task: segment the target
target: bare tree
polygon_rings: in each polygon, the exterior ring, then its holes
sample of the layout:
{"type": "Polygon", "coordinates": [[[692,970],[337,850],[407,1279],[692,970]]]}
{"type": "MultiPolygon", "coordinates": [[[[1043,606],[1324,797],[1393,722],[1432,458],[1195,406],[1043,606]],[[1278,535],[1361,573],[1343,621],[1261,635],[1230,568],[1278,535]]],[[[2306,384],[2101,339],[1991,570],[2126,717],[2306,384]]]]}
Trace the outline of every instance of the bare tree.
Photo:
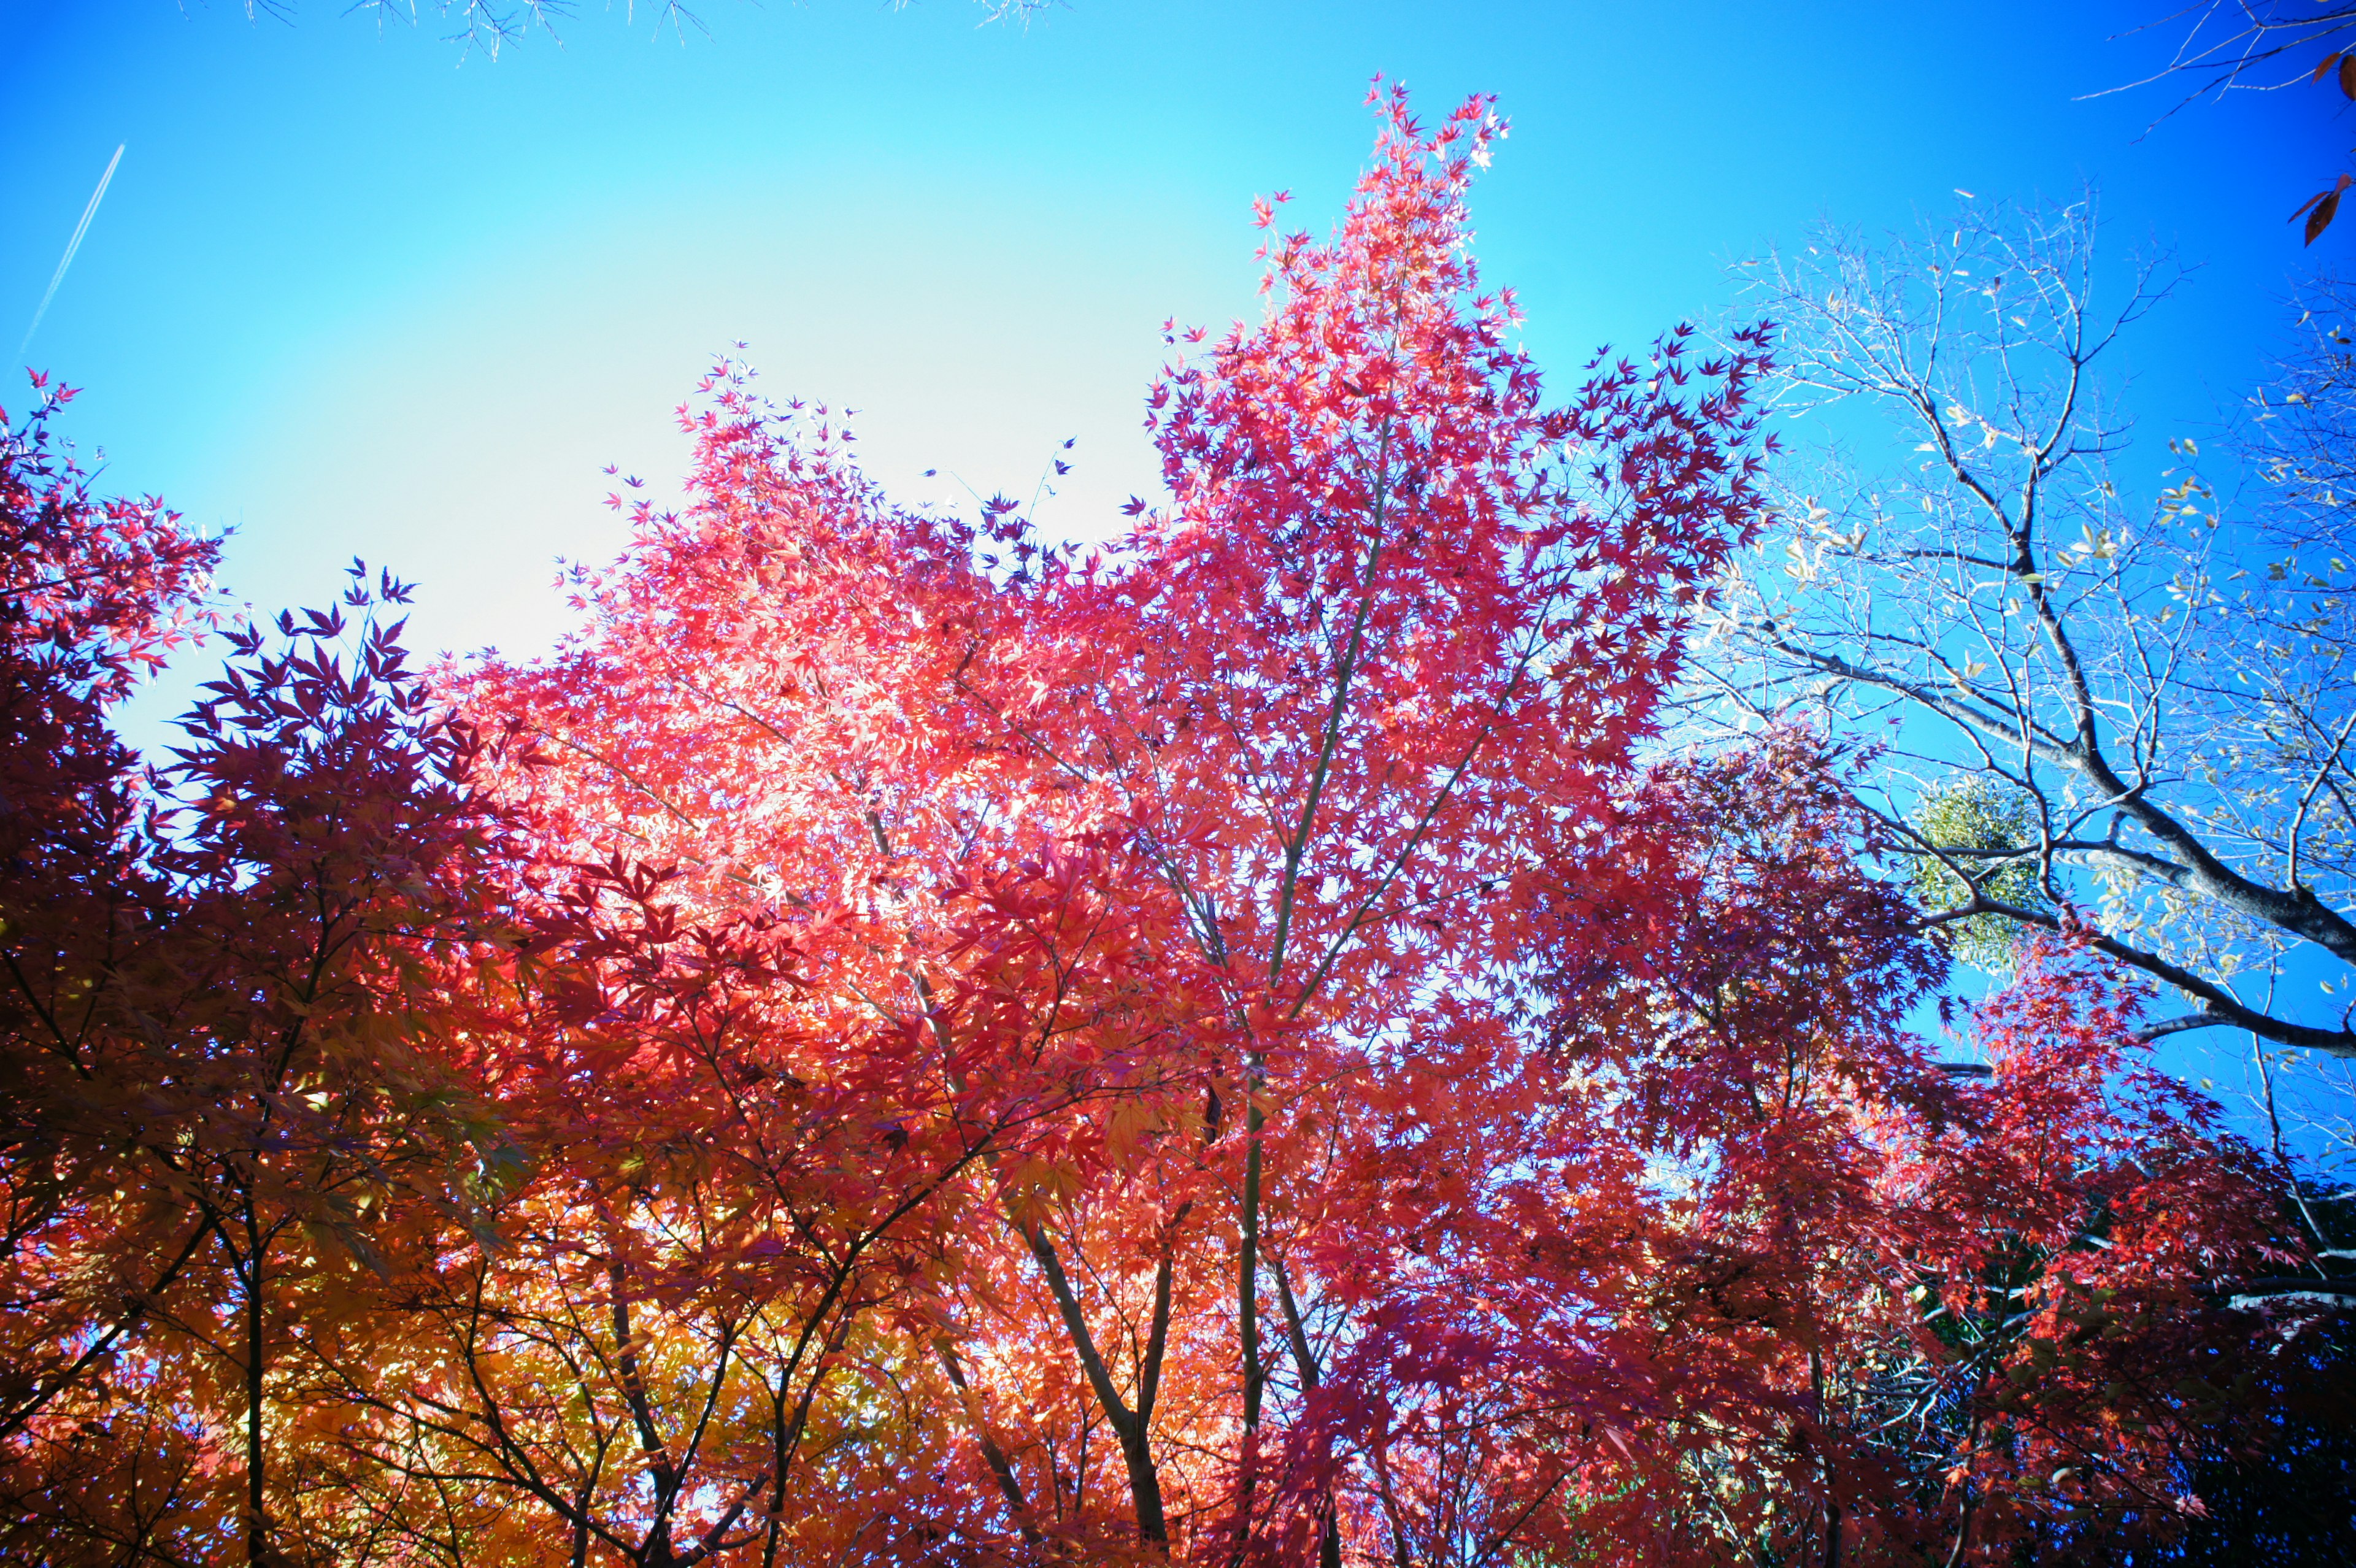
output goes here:
{"type": "MultiPolygon", "coordinates": [[[[2166,63],[2136,81],[2106,91],[2114,92],[2168,81],[2184,84],[2186,91],[2161,119],[2201,99],[2218,100],[2233,91],[2269,91],[2331,78],[2343,98],[2356,101],[2356,6],[2345,0],[2195,0],[2139,31],[2179,27],[2183,30],[2166,63]]],[[[2289,216],[2305,219],[2304,240],[2310,245],[2333,220],[2343,196],[2356,177],[2343,169],[2333,185],[2309,197],[2289,216]]]]}
{"type": "Polygon", "coordinates": [[[2130,86],[2146,86],[2172,77],[2189,83],[2185,102],[2233,91],[2270,91],[2320,76],[2315,61],[2329,58],[2335,66],[2340,44],[2356,36],[2356,5],[2340,0],[2194,0],[2151,25],[2154,28],[2182,26],[2183,33],[2166,65],[2130,86]]]}
{"type": "Polygon", "coordinates": [[[1876,247],[1837,232],[1748,268],[1752,304],[1782,324],[1781,410],[1837,430],[1782,465],[1775,536],[1729,582],[1713,673],[1719,697],[1756,716],[1817,703],[1854,733],[1888,727],[1885,787],[1865,802],[1909,844],[1933,923],[1966,934],[2082,924],[2096,946],[2182,994],[2190,1008],[2150,1024],[2151,1035],[2230,1026],[2286,1049],[2356,1058],[2351,1012],[2327,995],[2356,980],[2356,546],[2344,499],[2356,491],[2356,371],[2344,333],[2326,332],[2321,357],[2224,443],[2245,459],[2231,502],[2201,476],[2194,441],[2176,441],[2158,496],[2138,507],[2113,475],[2128,427],[2096,379],[2119,340],[2179,280],[2167,261],[2129,266],[2116,281],[2096,263],[2092,201],[2027,211],[1967,199],[1955,219],[1876,247]],[[1896,432],[1905,462],[1867,464],[1857,452],[1896,432]]]}

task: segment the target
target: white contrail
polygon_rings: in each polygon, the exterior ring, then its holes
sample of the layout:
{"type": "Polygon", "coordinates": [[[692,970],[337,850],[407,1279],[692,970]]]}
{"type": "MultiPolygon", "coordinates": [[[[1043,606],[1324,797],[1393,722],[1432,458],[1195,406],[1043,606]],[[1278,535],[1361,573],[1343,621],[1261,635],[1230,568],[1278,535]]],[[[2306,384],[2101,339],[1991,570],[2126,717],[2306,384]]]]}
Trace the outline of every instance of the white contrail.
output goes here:
{"type": "Polygon", "coordinates": [[[16,357],[21,360],[59,286],[98,209],[125,148],[126,144],[119,144],[83,211],[37,311],[16,351],[16,357]]]}

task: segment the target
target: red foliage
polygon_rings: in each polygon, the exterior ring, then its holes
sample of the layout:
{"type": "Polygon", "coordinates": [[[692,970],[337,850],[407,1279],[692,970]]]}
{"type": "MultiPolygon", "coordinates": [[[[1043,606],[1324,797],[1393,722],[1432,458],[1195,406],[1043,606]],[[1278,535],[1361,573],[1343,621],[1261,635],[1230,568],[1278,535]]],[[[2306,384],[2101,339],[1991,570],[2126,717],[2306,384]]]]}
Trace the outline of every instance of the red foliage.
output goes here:
{"type": "MultiPolygon", "coordinates": [[[[112,1122],[72,1122],[64,1076],[8,1155],[20,1190],[59,1194],[10,1254],[37,1332],[10,1338],[15,1518],[94,1561],[134,1537],[194,1557],[241,1517],[251,1560],[1349,1563],[1994,1561],[2171,1513],[2190,1445],[2233,1407],[2251,1335],[2208,1287],[2282,1258],[2266,1175],[2198,1102],[2137,1066],[2131,997],[2078,949],[2041,951],[1980,1021],[1995,1077],[1961,1083],[1905,1026],[1943,974],[1820,743],[1794,730],[1716,758],[1646,757],[1697,603],[1758,514],[1750,398],[1765,335],[1697,364],[1683,329],[1552,405],[1468,254],[1464,194],[1504,128],[1479,99],[1428,131],[1388,92],[1374,162],[1331,241],[1270,233],[1266,319],[1184,347],[1149,399],[1171,499],[1102,549],[1049,545],[1003,502],[973,521],[896,505],[858,470],[842,421],[821,406],[767,404],[732,364],[701,388],[687,508],[635,507],[629,553],[573,579],[583,625],[548,659],[412,677],[364,583],[341,613],[283,622],[284,654],[247,632],[161,786],[187,813],[107,875],[140,898],[154,964],[104,969],[112,1056],[78,1066],[112,1122]],[[183,1402],[184,1421],[140,1424],[123,1390],[183,1402]]],[[[145,598],[56,624],[94,691],[186,594],[166,574],[145,598]]],[[[97,927],[48,882],[31,885],[62,953],[97,927]]],[[[23,1004],[9,1018],[12,1073],[57,1055],[23,1004]]]]}

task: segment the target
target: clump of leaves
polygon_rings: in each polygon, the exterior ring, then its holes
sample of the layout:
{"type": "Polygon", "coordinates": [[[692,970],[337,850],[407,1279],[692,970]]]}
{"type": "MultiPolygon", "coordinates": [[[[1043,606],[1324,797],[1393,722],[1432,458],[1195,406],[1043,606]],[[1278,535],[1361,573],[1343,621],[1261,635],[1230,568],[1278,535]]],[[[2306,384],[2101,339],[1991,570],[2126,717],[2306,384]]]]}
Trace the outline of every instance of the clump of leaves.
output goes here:
{"type": "MultiPolygon", "coordinates": [[[[1915,829],[1928,844],[1949,853],[1945,859],[1926,852],[1913,859],[1910,879],[1924,910],[1934,914],[1967,907],[1974,900],[1974,881],[1989,901],[2019,909],[2041,911],[2049,908],[2035,859],[2032,806],[2025,795],[1987,779],[1969,778],[1927,796],[1913,817],[1915,829]]],[[[1985,913],[1949,923],[1943,931],[1956,958],[1990,973],[2008,972],[2022,933],[2016,923],[2001,914],[1985,913]]]]}

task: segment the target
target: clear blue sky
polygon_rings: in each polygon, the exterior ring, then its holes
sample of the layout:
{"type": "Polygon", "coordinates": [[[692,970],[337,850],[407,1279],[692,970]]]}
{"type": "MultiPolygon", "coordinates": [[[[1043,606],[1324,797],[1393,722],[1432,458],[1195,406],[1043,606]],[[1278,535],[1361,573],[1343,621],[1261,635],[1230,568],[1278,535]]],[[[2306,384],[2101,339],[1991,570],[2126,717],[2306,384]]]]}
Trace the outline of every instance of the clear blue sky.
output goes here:
{"type": "Polygon", "coordinates": [[[1498,93],[1515,131],[1476,200],[1485,268],[1523,294],[1531,347],[1563,381],[1599,341],[1633,342],[1725,303],[1724,263],[1822,216],[1879,227],[1952,202],[1952,187],[2023,197],[2096,180],[2119,240],[2175,244],[2208,267],[2141,342],[2148,434],[2233,396],[2260,366],[2298,249],[2282,219],[2356,130],[2308,92],[2193,111],[2142,137],[2163,92],[2072,101],[2142,73],[2162,40],[2105,41],[2168,5],[2004,1],[1953,9],[1869,4],[1219,4],[1191,0],[1080,0],[1024,29],[984,26],[962,0],[702,2],[710,37],[661,37],[589,0],[564,37],[464,63],[433,21],[384,32],[315,0],[289,25],[248,22],[236,0],[0,0],[0,339],[14,347],[113,146],[125,159],[28,356],[88,389],[70,431],[110,454],[112,479],[237,530],[227,586],[264,607],[322,598],[340,560],[359,552],[422,579],[424,645],[532,646],[558,623],[550,559],[612,549],[603,463],[664,479],[680,464],[668,415],[709,357],[743,338],[770,387],[859,407],[871,465],[894,484],[933,466],[1027,496],[1055,443],[1077,434],[1081,464],[1045,520],[1087,531],[1153,476],[1138,425],[1162,318],[1217,325],[1253,307],[1249,197],[1290,187],[1301,222],[1323,226],[1364,160],[1372,125],[1360,100],[1376,70],[1404,80],[1436,111],[1474,89],[1498,93]]]}
{"type": "MultiPolygon", "coordinates": [[[[1727,263],[1825,217],[1877,229],[1952,204],[1954,187],[2022,199],[2096,184],[2116,244],[2174,246],[2203,269],[2130,347],[2145,443],[2126,465],[2164,466],[2161,440],[2242,394],[2279,339],[2279,299],[2306,262],[2285,219],[2356,139],[2324,91],[2249,95],[2146,129],[2174,100],[2166,87],[2086,101],[2153,68],[2169,37],[2113,38],[2172,9],[2174,0],[1994,0],[1956,7],[1858,0],[1513,5],[1079,0],[1025,28],[989,26],[962,0],[892,9],[873,0],[703,0],[709,37],[661,37],[589,0],[564,37],[464,63],[433,20],[384,32],[313,0],[292,25],[248,22],[236,0],[0,0],[0,344],[13,347],[115,144],[129,150],[27,357],[87,389],[68,432],[107,453],[113,486],[158,493],[199,522],[235,528],[226,587],[261,607],[325,601],[356,552],[421,581],[421,645],[535,647],[561,624],[552,559],[606,557],[620,541],[603,464],[667,483],[683,453],[668,415],[711,357],[743,338],[770,389],[856,406],[871,469],[907,492],[942,494],[923,468],[1027,496],[1058,442],[1078,436],[1079,467],[1041,520],[1073,534],[1097,530],[1155,475],[1138,424],[1164,316],[1215,325],[1255,308],[1249,198],[1290,187],[1301,223],[1328,223],[1367,152],[1367,79],[1403,79],[1435,112],[1473,90],[1498,93],[1514,132],[1475,198],[1485,271],[1522,294],[1531,348],[1564,386],[1590,350],[1725,308],[1727,263]]],[[[2356,246],[2355,217],[2317,248],[2356,246]]]]}

